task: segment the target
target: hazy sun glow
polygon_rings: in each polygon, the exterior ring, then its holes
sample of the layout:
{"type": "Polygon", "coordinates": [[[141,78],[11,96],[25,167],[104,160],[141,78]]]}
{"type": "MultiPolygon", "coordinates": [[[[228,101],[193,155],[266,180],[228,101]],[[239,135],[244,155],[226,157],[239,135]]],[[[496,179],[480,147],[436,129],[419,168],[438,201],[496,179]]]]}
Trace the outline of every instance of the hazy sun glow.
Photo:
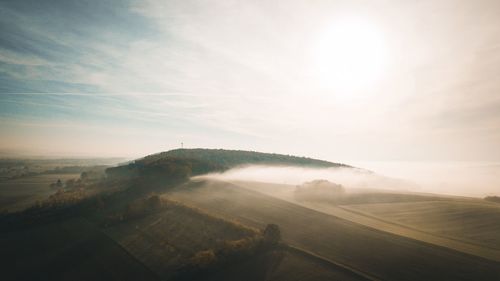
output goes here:
{"type": "Polygon", "coordinates": [[[500,102],[498,76],[500,68],[500,0],[374,1],[325,0],[315,1],[246,1],[86,0],[84,5],[79,1],[55,0],[50,1],[22,0],[16,1],[0,1],[0,22],[8,24],[0,33],[0,157],[26,156],[76,157],[114,156],[134,158],[179,147],[181,142],[188,147],[226,148],[302,155],[335,161],[369,160],[500,161],[500,102]]]}
{"type": "Polygon", "coordinates": [[[322,87],[346,94],[359,90],[364,89],[373,84],[382,77],[387,61],[387,49],[382,35],[373,24],[357,19],[344,19],[333,23],[321,32],[314,49],[314,60],[315,74],[318,77],[322,87]]]}

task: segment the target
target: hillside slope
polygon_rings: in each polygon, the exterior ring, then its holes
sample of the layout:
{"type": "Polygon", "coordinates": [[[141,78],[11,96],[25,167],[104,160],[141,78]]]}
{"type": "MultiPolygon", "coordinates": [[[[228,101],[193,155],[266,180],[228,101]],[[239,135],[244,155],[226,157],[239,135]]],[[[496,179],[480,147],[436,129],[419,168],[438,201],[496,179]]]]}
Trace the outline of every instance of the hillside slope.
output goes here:
{"type": "Polygon", "coordinates": [[[153,212],[121,220],[105,228],[105,233],[120,244],[130,253],[163,279],[169,279],[184,266],[189,263],[189,261],[197,252],[212,249],[216,249],[228,241],[233,241],[258,235],[258,230],[246,227],[242,225],[215,217],[198,209],[194,208],[168,200],[163,200],[162,207],[153,212]]]}
{"type": "Polygon", "coordinates": [[[481,200],[464,199],[462,200],[456,200],[420,202],[387,203],[369,204],[359,204],[348,206],[349,210],[359,211],[365,214],[371,215],[424,231],[448,237],[456,238],[486,247],[494,249],[500,253],[500,211],[500,205],[481,200]]]}
{"type": "Polygon", "coordinates": [[[298,205],[382,231],[432,244],[449,248],[465,253],[500,262],[500,251],[497,247],[499,240],[500,229],[497,223],[500,213],[500,206],[480,199],[443,196],[424,194],[384,192],[370,191],[345,195],[342,199],[335,202],[329,201],[322,198],[306,201],[297,199],[294,195],[295,186],[289,185],[239,181],[234,183],[240,186],[278,198],[298,205]]]}
{"type": "Polygon", "coordinates": [[[168,196],[173,196],[178,200],[189,202],[231,218],[258,227],[271,221],[279,225],[282,229],[284,242],[299,247],[328,259],[342,263],[383,280],[500,280],[500,264],[498,263],[452,250],[380,231],[322,213],[234,185],[222,182],[206,182],[202,185],[198,183],[192,188],[188,185],[183,186],[175,191],[170,191],[168,196]]]}
{"type": "Polygon", "coordinates": [[[0,259],[2,266],[2,280],[109,280],[161,280],[156,275],[114,241],[100,231],[95,225],[80,217],[26,228],[15,229],[0,232],[0,247],[2,252],[0,259]]]}

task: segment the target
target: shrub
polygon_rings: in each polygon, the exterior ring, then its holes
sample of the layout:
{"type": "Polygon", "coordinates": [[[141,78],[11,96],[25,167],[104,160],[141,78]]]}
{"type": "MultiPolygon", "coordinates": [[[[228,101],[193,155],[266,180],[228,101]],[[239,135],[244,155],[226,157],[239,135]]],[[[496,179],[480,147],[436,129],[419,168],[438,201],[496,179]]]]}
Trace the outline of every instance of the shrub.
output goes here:
{"type": "Polygon", "coordinates": [[[277,245],[281,240],[281,233],[278,225],[274,224],[268,224],[265,229],[263,233],[263,238],[265,243],[272,245],[277,245]]]}
{"type": "Polygon", "coordinates": [[[218,247],[197,252],[192,257],[187,260],[188,262],[180,266],[177,271],[175,280],[204,280],[208,274],[233,266],[238,263],[252,258],[258,255],[276,252],[276,250],[281,238],[281,234],[278,225],[274,224],[270,224],[262,231],[251,233],[250,236],[241,239],[235,240],[224,241],[222,247],[218,247]]]}
{"type": "Polygon", "coordinates": [[[239,258],[243,257],[248,256],[259,250],[259,247],[262,243],[262,237],[259,235],[255,235],[255,236],[243,238],[237,240],[225,241],[222,248],[217,253],[221,258],[223,260],[230,260],[235,258],[239,258]]]}
{"type": "Polygon", "coordinates": [[[294,194],[296,199],[300,201],[322,201],[335,202],[339,200],[343,197],[345,193],[345,189],[342,185],[330,182],[326,180],[315,180],[310,182],[306,182],[301,185],[297,187],[294,194]]]}
{"type": "Polygon", "coordinates": [[[216,263],[217,262],[217,258],[213,250],[203,250],[205,251],[200,251],[195,254],[190,260],[191,265],[201,269],[206,268],[216,263]]]}
{"type": "Polygon", "coordinates": [[[500,196],[488,196],[483,199],[489,201],[493,202],[500,203],[500,196]]]}

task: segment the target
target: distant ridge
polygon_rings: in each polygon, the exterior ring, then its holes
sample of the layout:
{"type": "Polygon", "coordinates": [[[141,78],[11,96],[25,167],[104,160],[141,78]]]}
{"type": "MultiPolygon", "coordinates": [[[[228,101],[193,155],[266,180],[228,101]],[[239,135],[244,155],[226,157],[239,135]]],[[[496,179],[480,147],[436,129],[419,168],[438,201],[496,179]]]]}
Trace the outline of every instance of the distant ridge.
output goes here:
{"type": "Polygon", "coordinates": [[[334,167],[339,167],[354,168],[351,166],[340,163],[336,163],[310,158],[271,153],[266,153],[251,151],[238,150],[210,149],[197,148],[193,149],[176,149],[147,156],[137,161],[138,162],[149,163],[167,158],[190,159],[207,162],[229,168],[242,165],[253,165],[257,164],[266,165],[279,165],[313,167],[321,167],[325,168],[334,167]]]}

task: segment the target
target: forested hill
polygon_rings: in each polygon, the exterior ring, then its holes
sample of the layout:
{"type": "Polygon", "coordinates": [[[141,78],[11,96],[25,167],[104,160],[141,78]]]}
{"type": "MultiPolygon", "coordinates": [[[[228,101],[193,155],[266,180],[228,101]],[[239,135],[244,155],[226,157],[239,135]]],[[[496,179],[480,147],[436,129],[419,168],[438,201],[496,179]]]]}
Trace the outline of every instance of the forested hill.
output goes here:
{"type": "Polygon", "coordinates": [[[146,156],[141,160],[147,163],[156,161],[165,158],[192,159],[210,163],[228,168],[231,168],[240,165],[249,165],[253,164],[270,165],[304,166],[313,167],[351,167],[347,165],[309,158],[286,155],[280,154],[255,152],[253,151],[233,150],[215,149],[204,149],[198,148],[196,149],[177,149],[146,156]]]}
{"type": "Polygon", "coordinates": [[[206,174],[212,172],[221,172],[240,165],[277,165],[307,167],[319,167],[323,168],[334,167],[351,167],[347,165],[320,160],[302,157],[246,151],[215,149],[178,149],[147,156],[126,165],[106,169],[106,173],[109,179],[134,179],[139,178],[144,181],[149,180],[161,182],[176,180],[186,179],[192,176],[206,174]]]}

